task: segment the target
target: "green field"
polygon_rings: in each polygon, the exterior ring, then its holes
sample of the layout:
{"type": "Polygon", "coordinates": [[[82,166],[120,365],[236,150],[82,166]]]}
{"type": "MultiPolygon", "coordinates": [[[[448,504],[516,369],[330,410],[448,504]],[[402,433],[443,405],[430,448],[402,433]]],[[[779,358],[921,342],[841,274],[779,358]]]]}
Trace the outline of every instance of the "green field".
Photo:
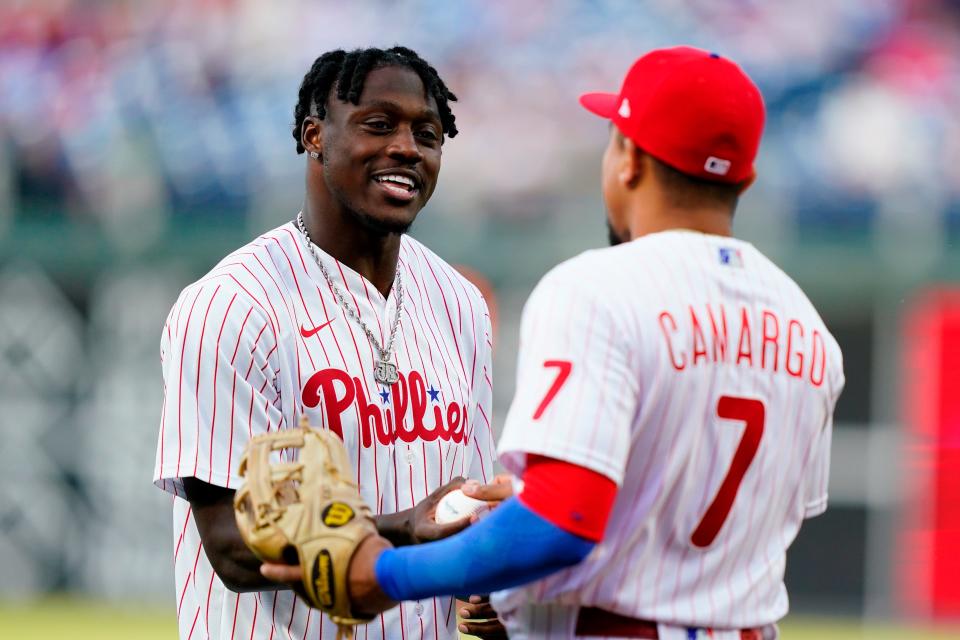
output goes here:
{"type": "MultiPolygon", "coordinates": [[[[68,638],[79,640],[118,640],[122,639],[153,640],[176,638],[176,626],[171,610],[152,608],[127,608],[74,599],[51,599],[22,604],[0,603],[0,639],[61,640],[68,638]]],[[[864,626],[848,621],[790,618],[781,625],[784,640],[960,640],[960,627],[935,629],[927,629],[887,626],[864,626]]]]}

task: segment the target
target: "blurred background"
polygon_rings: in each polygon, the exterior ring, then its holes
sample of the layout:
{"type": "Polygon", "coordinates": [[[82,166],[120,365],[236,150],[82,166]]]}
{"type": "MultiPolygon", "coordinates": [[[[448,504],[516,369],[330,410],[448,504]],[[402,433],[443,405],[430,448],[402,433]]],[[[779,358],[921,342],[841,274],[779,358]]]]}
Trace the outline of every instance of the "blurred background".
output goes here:
{"type": "Polygon", "coordinates": [[[170,497],[151,485],[161,400],[158,335],[177,293],[234,248],[296,216],[303,191],[304,156],[297,156],[290,130],[299,83],[315,57],[333,47],[405,44],[427,57],[461,100],[453,106],[461,134],[446,144],[439,188],[412,233],[450,262],[468,267],[489,284],[498,309],[495,406],[501,420],[511,397],[519,312],[533,285],[553,264],[606,241],[598,178],[607,125],[577,107],[581,91],[616,88],[630,63],[647,48],[686,43],[736,59],[760,85],[770,111],[755,185],[741,201],[735,230],[776,261],[808,292],[845,352],[847,387],[837,410],[829,511],[806,524],[789,555],[787,580],[793,606],[784,637],[849,637],[815,621],[826,616],[858,637],[886,637],[884,629],[911,627],[895,637],[959,636],[960,560],[960,124],[960,3],[955,0],[606,0],[440,1],[68,0],[0,1],[0,637],[42,637],[63,620],[74,637],[175,636],[170,497]]]}

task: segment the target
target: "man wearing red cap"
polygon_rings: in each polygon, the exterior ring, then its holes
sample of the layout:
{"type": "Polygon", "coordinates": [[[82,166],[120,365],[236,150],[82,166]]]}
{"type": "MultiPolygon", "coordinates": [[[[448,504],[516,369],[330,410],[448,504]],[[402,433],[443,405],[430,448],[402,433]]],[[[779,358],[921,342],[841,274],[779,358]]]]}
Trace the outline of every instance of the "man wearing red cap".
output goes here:
{"type": "MultiPolygon", "coordinates": [[[[581,104],[613,123],[604,157],[602,186],[613,247],[584,253],[556,267],[541,280],[524,308],[516,394],[498,447],[502,462],[513,475],[488,486],[464,485],[465,494],[500,503],[490,516],[447,540],[398,550],[376,537],[366,539],[351,562],[351,597],[371,614],[404,600],[440,593],[495,593],[493,602],[512,638],[594,637],[735,640],[773,638],[789,606],[783,580],[786,551],[804,519],[825,511],[833,408],[844,384],[840,349],[807,298],[795,283],[750,244],[731,237],[733,213],[739,196],[751,183],[765,113],[760,91],[734,62],[689,46],[654,51],[640,58],[629,71],[619,94],[587,94],[581,104]]],[[[265,574],[283,580],[283,567],[264,566],[265,574]]]]}

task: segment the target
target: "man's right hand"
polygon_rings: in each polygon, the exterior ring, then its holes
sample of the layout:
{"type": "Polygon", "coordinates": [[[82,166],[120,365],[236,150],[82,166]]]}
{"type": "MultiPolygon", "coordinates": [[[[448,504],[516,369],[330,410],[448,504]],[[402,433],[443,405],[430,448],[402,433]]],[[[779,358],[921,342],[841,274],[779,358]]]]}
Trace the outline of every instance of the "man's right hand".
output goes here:
{"type": "Polygon", "coordinates": [[[215,572],[227,588],[236,592],[245,592],[284,589],[284,586],[266,579],[259,571],[261,562],[246,545],[237,526],[234,511],[234,490],[210,484],[192,477],[184,477],[183,484],[202,543],[202,547],[215,572]]]}
{"type": "Polygon", "coordinates": [[[412,508],[391,514],[381,514],[376,517],[378,532],[396,546],[404,546],[442,539],[460,531],[471,523],[467,520],[441,524],[437,523],[435,517],[437,505],[442,497],[463,485],[465,478],[457,477],[435,490],[412,508]]]}

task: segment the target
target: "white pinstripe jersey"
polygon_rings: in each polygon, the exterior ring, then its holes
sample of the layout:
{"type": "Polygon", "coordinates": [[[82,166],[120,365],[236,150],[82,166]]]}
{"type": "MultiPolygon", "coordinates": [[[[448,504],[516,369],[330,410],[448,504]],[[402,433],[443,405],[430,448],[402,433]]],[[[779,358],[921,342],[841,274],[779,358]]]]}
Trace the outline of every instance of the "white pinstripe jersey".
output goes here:
{"type": "Polygon", "coordinates": [[[844,383],[840,349],[800,287],[747,242],[678,230],[649,235],[616,247],[587,252],[553,269],[536,287],[523,312],[516,394],[498,447],[502,463],[515,474],[522,473],[527,452],[573,462],[611,478],[620,486],[603,539],[583,563],[526,587],[497,594],[498,610],[524,622],[531,637],[545,637],[549,627],[562,638],[575,606],[595,606],[625,615],[675,625],[726,629],[764,626],[781,618],[789,608],[784,584],[785,552],[805,519],[826,509],[832,413],[844,383]]]}
{"type": "MultiPolygon", "coordinates": [[[[355,463],[361,494],[378,514],[408,509],[457,474],[482,480],[490,478],[494,456],[490,421],[492,396],[490,326],[486,304],[477,290],[442,260],[407,235],[402,240],[399,262],[404,289],[403,313],[394,351],[401,379],[388,390],[374,381],[374,350],[360,327],[344,314],[292,222],[269,232],[224,259],[203,278],[185,289],[172,309],[163,332],[161,353],[165,390],[154,481],[173,495],[174,546],[178,620],[181,638],[335,638],[336,626],[287,591],[237,594],[226,589],[208,563],[180,480],[187,476],[230,489],[239,486],[238,461],[251,435],[295,426],[304,412],[312,424],[340,433],[355,463]]],[[[356,631],[360,639],[456,638],[454,600],[444,597],[403,604],[356,631]]],[[[366,279],[317,249],[332,278],[382,341],[395,315],[395,294],[386,299],[366,279]]]]}

